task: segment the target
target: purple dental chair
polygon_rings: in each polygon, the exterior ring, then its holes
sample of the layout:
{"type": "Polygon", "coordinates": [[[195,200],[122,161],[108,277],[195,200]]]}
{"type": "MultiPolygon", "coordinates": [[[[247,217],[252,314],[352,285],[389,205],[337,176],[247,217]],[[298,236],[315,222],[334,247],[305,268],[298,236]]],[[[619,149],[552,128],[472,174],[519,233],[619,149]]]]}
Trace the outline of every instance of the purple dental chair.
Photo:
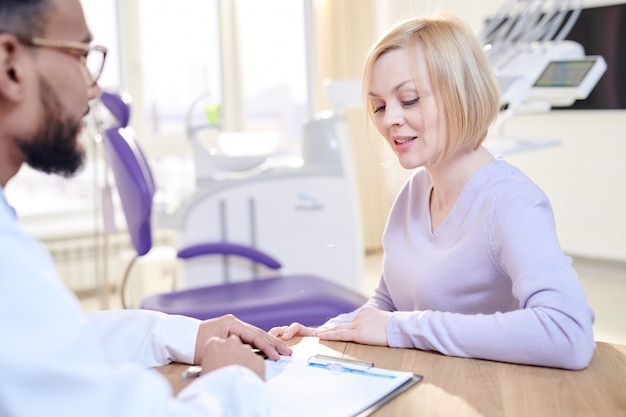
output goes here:
{"type": "MultiPolygon", "coordinates": [[[[308,275],[281,276],[276,272],[276,276],[256,278],[243,282],[226,283],[153,295],[142,301],[141,308],[194,317],[203,320],[228,314],[232,314],[244,321],[266,330],[296,321],[308,326],[318,326],[336,315],[354,310],[366,301],[366,296],[319,277],[308,275]]],[[[137,253],[126,270],[121,288],[123,304],[125,289],[132,267],[138,258],[148,253],[152,246],[152,204],[156,187],[150,167],[131,130],[126,128],[130,118],[130,105],[121,95],[104,92],[100,100],[120,124],[105,131],[103,142],[108,163],[115,179],[132,244],[137,253]]],[[[255,248],[231,242],[207,242],[178,250],[177,256],[182,261],[199,256],[226,256],[243,257],[277,272],[282,267],[279,261],[255,248]]]]}

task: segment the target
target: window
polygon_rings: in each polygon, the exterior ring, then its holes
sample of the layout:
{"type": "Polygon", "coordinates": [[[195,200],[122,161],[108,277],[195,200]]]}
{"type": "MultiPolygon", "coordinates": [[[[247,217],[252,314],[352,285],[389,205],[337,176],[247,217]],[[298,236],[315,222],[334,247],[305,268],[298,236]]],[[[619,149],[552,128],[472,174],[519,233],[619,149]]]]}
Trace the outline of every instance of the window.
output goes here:
{"type": "Polygon", "coordinates": [[[176,0],[174,8],[170,0],[139,0],[138,16],[139,38],[143,101],[144,106],[143,111],[149,132],[155,135],[178,135],[184,133],[185,117],[194,100],[205,97],[216,104],[222,103],[219,12],[217,0],[176,0]]]}
{"type": "Polygon", "coordinates": [[[99,83],[104,88],[119,88],[121,83],[120,68],[120,52],[117,46],[119,43],[119,35],[117,15],[117,9],[115,0],[81,0],[86,18],[88,24],[94,36],[94,44],[100,44],[106,46],[108,49],[105,68],[99,83]]]}
{"type": "Polygon", "coordinates": [[[204,112],[191,111],[195,102],[210,107],[219,115],[224,130],[265,131],[276,132],[289,149],[300,141],[302,126],[307,115],[308,101],[307,87],[306,0],[177,0],[174,7],[170,0],[82,0],[88,22],[97,42],[108,46],[110,52],[101,84],[104,88],[129,92],[133,100],[133,114],[131,122],[150,152],[155,149],[168,153],[181,149],[180,143],[186,140],[186,119],[189,112],[193,123],[209,123],[204,112]]]}
{"type": "Polygon", "coordinates": [[[243,130],[272,130],[279,133],[283,142],[300,141],[302,125],[307,115],[307,78],[305,5],[303,1],[285,0],[237,0],[237,19],[240,41],[239,46],[245,114],[243,130]]]}

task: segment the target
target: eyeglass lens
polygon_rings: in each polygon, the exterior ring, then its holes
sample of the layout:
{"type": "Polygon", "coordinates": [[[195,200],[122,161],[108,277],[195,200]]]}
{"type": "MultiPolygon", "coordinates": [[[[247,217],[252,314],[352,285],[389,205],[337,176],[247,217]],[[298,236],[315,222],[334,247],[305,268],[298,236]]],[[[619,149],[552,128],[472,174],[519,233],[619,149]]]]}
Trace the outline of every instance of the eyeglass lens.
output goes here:
{"type": "Polygon", "coordinates": [[[89,50],[85,59],[85,64],[89,73],[92,82],[97,82],[101,74],[103,68],[105,56],[104,52],[101,50],[93,48],[89,50]]]}

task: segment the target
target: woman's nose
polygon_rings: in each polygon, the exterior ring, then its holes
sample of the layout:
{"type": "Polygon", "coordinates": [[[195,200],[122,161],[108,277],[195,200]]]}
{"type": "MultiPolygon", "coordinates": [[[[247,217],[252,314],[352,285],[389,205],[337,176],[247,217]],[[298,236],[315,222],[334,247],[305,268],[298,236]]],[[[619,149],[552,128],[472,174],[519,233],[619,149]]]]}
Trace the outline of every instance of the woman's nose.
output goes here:
{"type": "Polygon", "coordinates": [[[390,105],[388,104],[385,109],[384,124],[387,128],[394,126],[401,125],[404,121],[404,116],[401,107],[396,105],[390,105]]]}

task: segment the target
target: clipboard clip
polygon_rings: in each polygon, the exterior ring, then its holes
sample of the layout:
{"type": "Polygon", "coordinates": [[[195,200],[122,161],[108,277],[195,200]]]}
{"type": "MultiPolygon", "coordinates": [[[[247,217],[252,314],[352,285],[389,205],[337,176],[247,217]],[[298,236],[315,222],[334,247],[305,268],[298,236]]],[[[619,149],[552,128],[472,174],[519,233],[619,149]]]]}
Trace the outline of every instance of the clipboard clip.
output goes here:
{"type": "Polygon", "coordinates": [[[309,358],[307,362],[310,366],[321,367],[337,373],[348,371],[365,372],[369,371],[374,366],[373,362],[369,362],[347,359],[324,355],[314,355],[309,358]]]}

